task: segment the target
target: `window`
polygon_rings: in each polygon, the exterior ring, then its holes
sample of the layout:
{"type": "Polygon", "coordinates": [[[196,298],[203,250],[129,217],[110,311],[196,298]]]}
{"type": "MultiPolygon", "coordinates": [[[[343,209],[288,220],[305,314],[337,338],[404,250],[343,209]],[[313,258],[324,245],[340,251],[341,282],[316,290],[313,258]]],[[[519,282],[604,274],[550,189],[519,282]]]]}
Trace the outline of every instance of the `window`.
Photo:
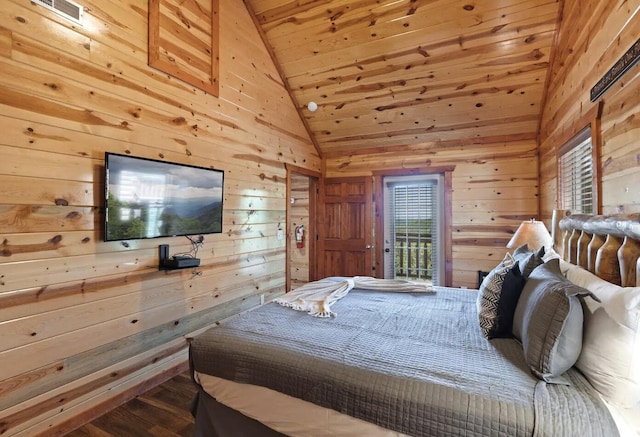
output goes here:
{"type": "Polygon", "coordinates": [[[593,214],[597,212],[595,173],[595,150],[592,139],[591,127],[586,127],[559,149],[558,168],[558,193],[560,208],[569,210],[573,213],[593,214]]]}

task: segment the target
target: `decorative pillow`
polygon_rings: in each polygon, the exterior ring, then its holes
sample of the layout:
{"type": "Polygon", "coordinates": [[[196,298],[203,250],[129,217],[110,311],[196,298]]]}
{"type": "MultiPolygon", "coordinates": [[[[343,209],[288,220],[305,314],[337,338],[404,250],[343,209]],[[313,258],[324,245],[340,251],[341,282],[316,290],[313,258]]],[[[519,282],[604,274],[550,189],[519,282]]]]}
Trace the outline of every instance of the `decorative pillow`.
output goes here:
{"type": "Polygon", "coordinates": [[[514,318],[514,330],[520,334],[527,364],[536,377],[550,383],[566,383],[561,375],[574,365],[580,354],[582,346],[583,320],[583,310],[578,296],[591,295],[589,291],[570,282],[561,273],[558,259],[554,259],[537,267],[531,274],[525,285],[517,306],[514,318]]]}
{"type": "Polygon", "coordinates": [[[481,310],[482,296],[482,288],[488,286],[491,281],[494,281],[499,270],[504,270],[515,265],[515,261],[510,253],[506,253],[502,261],[487,274],[480,285],[479,290],[476,301],[476,305],[478,314],[479,314],[481,310]]]}
{"type": "Polygon", "coordinates": [[[640,287],[621,287],[602,280],[591,273],[577,266],[562,262],[562,267],[566,267],[566,277],[575,284],[587,289],[600,299],[600,303],[588,298],[583,301],[584,322],[583,349],[575,365],[596,389],[611,403],[622,408],[640,411],[640,287]]]}
{"type": "Polygon", "coordinates": [[[516,249],[513,253],[513,257],[519,265],[522,274],[526,280],[534,269],[539,265],[543,264],[543,257],[545,253],[545,249],[543,245],[537,252],[530,251],[527,244],[524,244],[516,249]]]}
{"type": "Polygon", "coordinates": [[[496,269],[489,274],[482,283],[479,292],[479,300],[480,304],[479,315],[480,327],[484,336],[489,339],[500,337],[511,337],[513,318],[514,312],[520,295],[525,284],[525,279],[521,274],[517,263],[511,258],[510,262],[505,263],[502,268],[496,269]]]}

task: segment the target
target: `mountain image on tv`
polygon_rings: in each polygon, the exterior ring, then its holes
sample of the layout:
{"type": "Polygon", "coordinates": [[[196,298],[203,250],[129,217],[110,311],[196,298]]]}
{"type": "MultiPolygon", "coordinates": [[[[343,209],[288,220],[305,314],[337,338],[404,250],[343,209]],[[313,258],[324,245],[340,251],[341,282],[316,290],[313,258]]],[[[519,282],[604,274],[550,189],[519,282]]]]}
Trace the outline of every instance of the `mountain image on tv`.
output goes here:
{"type": "Polygon", "coordinates": [[[185,235],[208,234],[222,232],[223,201],[223,171],[136,158],[120,155],[109,155],[107,163],[107,196],[106,241],[185,235]]]}
{"type": "Polygon", "coordinates": [[[205,233],[214,233],[221,232],[222,202],[215,202],[207,204],[210,199],[205,198],[203,199],[174,199],[175,203],[167,207],[163,212],[161,216],[162,223],[160,233],[164,235],[179,235],[205,233]]]}
{"type": "Polygon", "coordinates": [[[201,203],[210,199],[177,200],[173,204],[169,198],[166,206],[155,204],[146,204],[138,202],[120,202],[115,197],[111,197],[109,203],[109,224],[107,230],[109,240],[116,240],[146,238],[165,236],[188,235],[218,233],[222,232],[222,216],[223,206],[221,201],[207,204],[201,203]]]}

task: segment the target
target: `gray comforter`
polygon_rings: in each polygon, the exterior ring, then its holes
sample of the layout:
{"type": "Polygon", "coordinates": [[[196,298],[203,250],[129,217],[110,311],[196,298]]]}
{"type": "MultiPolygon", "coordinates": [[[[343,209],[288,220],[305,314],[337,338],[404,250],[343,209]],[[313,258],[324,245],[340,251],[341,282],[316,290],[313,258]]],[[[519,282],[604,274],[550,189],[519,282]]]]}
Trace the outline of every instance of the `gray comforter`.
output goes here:
{"type": "Polygon", "coordinates": [[[196,337],[191,345],[190,357],[193,370],[238,382],[259,385],[407,434],[417,436],[614,436],[618,434],[613,421],[595,391],[577,371],[572,369],[568,373],[572,386],[549,385],[533,377],[526,367],[521,344],[511,339],[486,340],[480,332],[475,304],[476,292],[462,289],[438,288],[436,294],[390,293],[354,290],[332,307],[338,315],[335,319],[317,318],[271,303],[235,318],[196,337]]]}

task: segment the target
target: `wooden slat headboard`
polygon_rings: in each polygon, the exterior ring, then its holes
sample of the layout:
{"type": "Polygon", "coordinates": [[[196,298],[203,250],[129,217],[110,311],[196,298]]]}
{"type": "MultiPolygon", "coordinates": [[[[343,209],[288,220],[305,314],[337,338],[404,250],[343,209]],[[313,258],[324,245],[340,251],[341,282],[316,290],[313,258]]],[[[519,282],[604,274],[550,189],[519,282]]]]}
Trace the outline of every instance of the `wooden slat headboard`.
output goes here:
{"type": "Polygon", "coordinates": [[[640,286],[640,213],[615,215],[596,215],[570,214],[566,211],[556,212],[554,214],[553,223],[555,250],[568,262],[582,267],[609,282],[624,286],[640,286]]]}

